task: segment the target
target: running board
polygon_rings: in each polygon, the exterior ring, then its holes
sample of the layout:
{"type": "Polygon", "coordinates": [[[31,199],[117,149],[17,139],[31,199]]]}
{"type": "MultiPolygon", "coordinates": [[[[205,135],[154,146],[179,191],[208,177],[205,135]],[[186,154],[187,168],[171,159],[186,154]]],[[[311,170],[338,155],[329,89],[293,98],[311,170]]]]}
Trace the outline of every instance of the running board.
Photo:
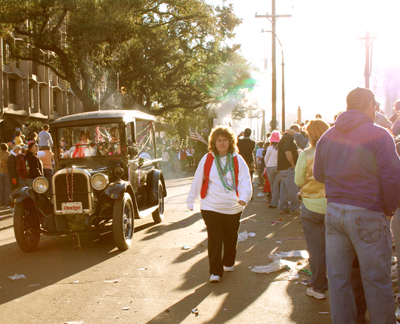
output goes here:
{"type": "Polygon", "coordinates": [[[143,210],[140,210],[138,213],[140,219],[145,218],[143,217],[147,216],[153,212],[158,208],[158,205],[154,206],[143,210]]]}

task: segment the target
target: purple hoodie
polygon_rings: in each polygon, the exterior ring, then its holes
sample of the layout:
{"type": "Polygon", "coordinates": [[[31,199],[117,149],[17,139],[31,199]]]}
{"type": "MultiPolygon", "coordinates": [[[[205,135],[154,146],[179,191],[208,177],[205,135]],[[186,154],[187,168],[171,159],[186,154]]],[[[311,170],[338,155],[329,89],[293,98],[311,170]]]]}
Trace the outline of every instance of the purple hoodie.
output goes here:
{"type": "Polygon", "coordinates": [[[386,129],[375,124],[365,113],[355,110],[350,110],[340,114],[333,127],[322,136],[317,144],[314,165],[314,176],[317,181],[325,183],[326,195],[328,203],[332,202],[357,206],[384,213],[388,215],[393,215],[400,200],[400,159],[396,152],[393,138],[386,129]]]}

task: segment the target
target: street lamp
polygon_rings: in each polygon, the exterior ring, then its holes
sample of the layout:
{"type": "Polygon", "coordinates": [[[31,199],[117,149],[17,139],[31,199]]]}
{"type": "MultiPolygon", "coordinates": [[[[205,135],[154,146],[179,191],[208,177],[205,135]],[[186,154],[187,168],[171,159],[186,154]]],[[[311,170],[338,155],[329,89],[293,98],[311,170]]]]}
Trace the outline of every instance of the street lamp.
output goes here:
{"type": "MultiPolygon", "coordinates": [[[[262,33],[267,32],[273,34],[274,36],[278,41],[280,45],[281,49],[282,63],[281,62],[282,68],[282,131],[285,131],[285,95],[284,76],[284,58],[283,47],[281,42],[276,34],[272,31],[262,29],[261,31],[262,33]]],[[[276,82],[275,77],[276,79],[276,75],[274,74],[272,75],[273,79],[273,84],[277,83],[276,82]]],[[[273,62],[273,68],[275,68],[275,62],[273,62]]]]}

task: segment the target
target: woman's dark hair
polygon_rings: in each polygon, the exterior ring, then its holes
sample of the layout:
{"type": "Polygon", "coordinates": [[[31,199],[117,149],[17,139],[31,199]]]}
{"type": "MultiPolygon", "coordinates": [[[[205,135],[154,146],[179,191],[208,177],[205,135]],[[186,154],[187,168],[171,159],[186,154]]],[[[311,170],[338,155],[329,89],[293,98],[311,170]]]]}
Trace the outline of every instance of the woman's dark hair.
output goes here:
{"type": "Polygon", "coordinates": [[[272,142],[271,145],[273,148],[277,150],[278,148],[279,142],[272,142]]]}
{"type": "Polygon", "coordinates": [[[1,150],[6,151],[8,150],[8,148],[7,144],[3,143],[1,143],[0,146],[1,150]]]}
{"type": "Polygon", "coordinates": [[[15,136],[21,136],[21,131],[19,130],[15,132],[15,136]]]}

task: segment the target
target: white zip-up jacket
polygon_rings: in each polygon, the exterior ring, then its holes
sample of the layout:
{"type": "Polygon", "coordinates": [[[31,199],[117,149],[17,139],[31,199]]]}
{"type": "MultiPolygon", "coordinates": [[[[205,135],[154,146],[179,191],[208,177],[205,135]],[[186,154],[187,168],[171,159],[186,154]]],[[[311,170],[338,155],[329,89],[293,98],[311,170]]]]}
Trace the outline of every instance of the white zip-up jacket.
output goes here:
{"type": "MultiPolygon", "coordinates": [[[[206,210],[213,211],[224,214],[236,214],[243,211],[244,207],[237,203],[241,200],[247,203],[250,201],[252,194],[252,185],[248,166],[242,157],[238,154],[234,152],[234,156],[237,156],[239,168],[238,179],[238,197],[235,191],[227,191],[224,187],[219,176],[214,159],[209,176],[208,189],[206,197],[201,200],[200,206],[201,210],[206,210]]],[[[198,165],[191,188],[188,195],[187,202],[188,209],[193,209],[195,200],[199,200],[204,177],[204,167],[207,157],[207,153],[201,160],[198,165]]],[[[226,176],[229,184],[231,184],[233,180],[230,171],[226,176]]],[[[227,159],[225,157],[221,159],[222,164],[225,165],[227,159]]]]}

